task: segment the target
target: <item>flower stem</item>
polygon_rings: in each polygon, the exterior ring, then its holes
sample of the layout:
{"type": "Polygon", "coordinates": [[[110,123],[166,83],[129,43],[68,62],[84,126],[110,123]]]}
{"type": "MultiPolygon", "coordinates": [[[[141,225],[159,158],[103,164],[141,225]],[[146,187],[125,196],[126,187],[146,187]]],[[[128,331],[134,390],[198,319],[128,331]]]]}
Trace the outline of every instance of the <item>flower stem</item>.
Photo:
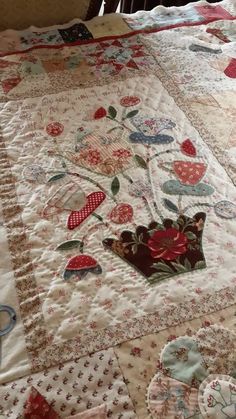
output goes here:
{"type": "Polygon", "coordinates": [[[173,173],[173,172],[172,168],[169,168],[165,166],[165,164],[168,165],[172,165],[172,163],[170,162],[163,162],[165,163],[160,163],[159,166],[161,169],[169,173],[173,173]]]}
{"type": "Polygon", "coordinates": [[[123,129],[125,128],[127,130],[132,133],[133,132],[124,122],[120,122],[118,119],[110,117],[111,116],[106,116],[106,118],[107,118],[118,123],[123,129]]]}
{"type": "MultiPolygon", "coordinates": [[[[147,210],[151,216],[152,221],[154,219],[153,214],[148,201],[146,197],[143,194],[141,197],[145,205],[147,210]]],[[[128,180],[130,184],[133,184],[133,182],[132,178],[123,172],[122,173],[123,177],[128,180]]]]}
{"type": "Polygon", "coordinates": [[[67,171],[63,172],[59,170],[48,170],[48,174],[49,173],[63,174],[71,176],[78,177],[87,181],[93,184],[100,189],[107,195],[116,203],[117,203],[117,201],[115,197],[104,189],[101,184],[95,181],[89,177],[85,175],[83,175],[73,172],[69,172],[67,171]]]}
{"type": "Polygon", "coordinates": [[[219,393],[221,396],[221,397],[225,404],[226,407],[227,405],[227,403],[220,390],[219,393]]]}
{"type": "Polygon", "coordinates": [[[109,224],[108,222],[104,221],[103,217],[94,212],[92,214],[93,218],[94,217],[100,221],[100,225],[105,227],[109,229],[111,230],[109,231],[111,231],[113,235],[118,236],[118,235],[117,231],[113,230],[109,224]]]}
{"type": "Polygon", "coordinates": [[[56,139],[55,137],[53,140],[53,141],[57,151],[57,152],[56,156],[57,155],[60,157],[62,166],[65,170],[67,166],[65,160],[64,156],[61,153],[61,151],[56,139]]]}
{"type": "Polygon", "coordinates": [[[85,175],[83,175],[76,173],[66,172],[67,175],[78,177],[91,183],[100,189],[107,195],[115,202],[117,203],[117,201],[115,197],[111,194],[105,190],[101,184],[95,181],[89,177],[85,175]]]}
{"type": "Polygon", "coordinates": [[[179,214],[183,214],[182,203],[182,195],[179,195],[178,200],[178,204],[179,214]]]}
{"type": "Polygon", "coordinates": [[[128,180],[130,184],[133,184],[133,182],[132,178],[123,172],[121,173],[124,178],[128,180]]]}
{"type": "Polygon", "coordinates": [[[147,162],[148,162],[156,158],[157,157],[161,156],[159,155],[170,154],[175,152],[179,152],[181,150],[177,149],[172,149],[174,150],[168,150],[157,153],[156,153],[152,156],[148,158],[147,162]]]}
{"type": "MultiPolygon", "coordinates": [[[[160,218],[162,222],[164,218],[161,213],[161,212],[158,208],[155,198],[155,196],[152,183],[150,172],[150,167],[149,164],[146,172],[148,177],[148,181],[150,184],[153,197],[153,205],[156,212],[160,218]]],[[[148,162],[150,151],[150,146],[147,147],[148,153],[146,161],[147,160],[148,162]]]]}

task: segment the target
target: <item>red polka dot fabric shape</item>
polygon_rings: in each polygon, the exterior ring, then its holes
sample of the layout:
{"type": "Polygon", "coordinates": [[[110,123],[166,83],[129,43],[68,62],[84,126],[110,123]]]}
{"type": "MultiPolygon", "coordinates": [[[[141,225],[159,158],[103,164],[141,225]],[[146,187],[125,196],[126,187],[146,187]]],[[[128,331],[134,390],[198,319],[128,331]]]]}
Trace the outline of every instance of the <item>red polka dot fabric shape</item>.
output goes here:
{"type": "Polygon", "coordinates": [[[88,255],[79,255],[77,256],[76,256],[71,259],[70,260],[66,266],[66,269],[72,270],[76,270],[94,267],[97,266],[97,262],[95,259],[88,255]]]}
{"type": "Polygon", "coordinates": [[[88,196],[86,200],[86,205],[79,211],[73,211],[71,212],[69,218],[68,216],[67,226],[69,230],[71,230],[79,226],[90,215],[96,210],[105,199],[106,197],[105,193],[101,191],[97,192],[94,192],[89,195],[88,196]]]}
{"type": "Polygon", "coordinates": [[[204,163],[198,162],[199,163],[194,163],[186,161],[175,161],[173,164],[173,169],[176,176],[182,184],[189,185],[195,185],[201,180],[204,175],[206,171],[207,167],[204,163]]]}

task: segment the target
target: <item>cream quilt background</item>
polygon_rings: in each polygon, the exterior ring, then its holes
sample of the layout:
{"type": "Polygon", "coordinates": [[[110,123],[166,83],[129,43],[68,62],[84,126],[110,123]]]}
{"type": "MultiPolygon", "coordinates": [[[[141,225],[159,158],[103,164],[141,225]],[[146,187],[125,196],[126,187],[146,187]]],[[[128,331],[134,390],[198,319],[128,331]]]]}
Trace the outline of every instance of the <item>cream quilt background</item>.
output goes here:
{"type": "MultiPolygon", "coordinates": [[[[213,5],[201,2],[168,12],[162,7],[132,16],[112,15],[86,22],[76,20],[66,25],[36,30],[32,27],[24,32],[6,31],[0,34],[1,208],[1,303],[14,307],[17,320],[14,329],[1,339],[0,394],[0,417],[23,418],[27,400],[40,393],[60,417],[87,417],[141,418],[154,417],[173,418],[173,401],[163,407],[157,390],[162,383],[183,389],[182,401],[189,399],[188,409],[194,409],[197,419],[204,417],[204,409],[219,407],[204,405],[208,384],[203,379],[185,384],[173,384],[175,376],[157,367],[163,346],[180,336],[190,336],[192,346],[198,329],[224,328],[231,331],[221,333],[234,349],[236,263],[235,258],[236,206],[234,150],[235,112],[235,5],[229,1],[213,5]],[[155,374],[165,374],[158,378],[150,383],[155,374]]],[[[232,391],[234,372],[231,368],[210,370],[204,354],[202,363],[214,386],[217,374],[224,392],[232,391]]],[[[186,361],[186,347],[178,349],[175,362],[186,361]]],[[[214,337],[214,346],[221,348],[220,333],[214,337]]]]}

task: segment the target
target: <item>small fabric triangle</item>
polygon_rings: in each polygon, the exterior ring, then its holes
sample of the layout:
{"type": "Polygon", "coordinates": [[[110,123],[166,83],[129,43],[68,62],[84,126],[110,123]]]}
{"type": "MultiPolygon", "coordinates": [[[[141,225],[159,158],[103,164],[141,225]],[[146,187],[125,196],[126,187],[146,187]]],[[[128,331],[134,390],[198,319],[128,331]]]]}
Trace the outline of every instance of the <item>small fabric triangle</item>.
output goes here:
{"type": "Polygon", "coordinates": [[[6,79],[2,81],[2,87],[5,94],[7,94],[21,82],[21,78],[19,77],[14,77],[12,78],[6,79]]]}
{"type": "Polygon", "coordinates": [[[35,387],[32,387],[31,390],[24,412],[24,416],[23,414],[24,419],[60,419],[59,415],[57,414],[47,401],[44,396],[41,395],[35,387]]]}
{"type": "Polygon", "coordinates": [[[126,65],[126,67],[131,68],[133,68],[137,69],[138,67],[136,63],[132,60],[130,60],[126,65]]]}

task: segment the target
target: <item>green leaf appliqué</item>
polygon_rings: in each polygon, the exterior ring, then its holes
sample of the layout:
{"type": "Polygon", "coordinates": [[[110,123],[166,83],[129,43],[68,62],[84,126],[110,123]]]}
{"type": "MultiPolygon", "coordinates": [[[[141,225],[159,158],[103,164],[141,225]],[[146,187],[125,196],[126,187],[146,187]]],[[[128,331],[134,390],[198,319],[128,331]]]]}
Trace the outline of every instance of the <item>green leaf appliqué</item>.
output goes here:
{"type": "Polygon", "coordinates": [[[114,195],[115,195],[119,192],[120,188],[120,183],[118,177],[115,177],[112,182],[111,185],[111,190],[113,194],[114,195]]]}
{"type": "Polygon", "coordinates": [[[194,269],[202,269],[206,268],[206,262],[204,261],[200,261],[196,262],[196,264],[194,265],[194,269]]]}
{"type": "Polygon", "coordinates": [[[56,250],[63,251],[70,250],[74,248],[78,248],[79,247],[81,252],[82,252],[83,246],[83,242],[82,242],[78,240],[71,240],[61,243],[56,249],[56,250]]]}
{"type": "Polygon", "coordinates": [[[125,118],[125,119],[128,118],[132,118],[138,114],[139,110],[135,110],[128,112],[125,118]]]}
{"type": "Polygon", "coordinates": [[[173,202],[168,199],[164,198],[166,199],[163,199],[164,204],[167,209],[175,213],[178,213],[178,208],[173,202]]]}
{"type": "Polygon", "coordinates": [[[111,119],[115,119],[117,114],[117,112],[115,108],[113,106],[109,106],[108,111],[109,116],[111,119]]]}
{"type": "Polygon", "coordinates": [[[60,173],[56,175],[55,175],[48,180],[48,183],[50,183],[58,180],[64,177],[65,177],[65,173],[60,173]]]}
{"type": "Polygon", "coordinates": [[[195,234],[193,232],[189,231],[187,232],[185,232],[185,234],[189,240],[196,240],[197,238],[195,234]]]}
{"type": "Polygon", "coordinates": [[[139,155],[135,155],[134,158],[139,166],[145,169],[147,169],[147,164],[145,160],[140,156],[139,155]]]}

